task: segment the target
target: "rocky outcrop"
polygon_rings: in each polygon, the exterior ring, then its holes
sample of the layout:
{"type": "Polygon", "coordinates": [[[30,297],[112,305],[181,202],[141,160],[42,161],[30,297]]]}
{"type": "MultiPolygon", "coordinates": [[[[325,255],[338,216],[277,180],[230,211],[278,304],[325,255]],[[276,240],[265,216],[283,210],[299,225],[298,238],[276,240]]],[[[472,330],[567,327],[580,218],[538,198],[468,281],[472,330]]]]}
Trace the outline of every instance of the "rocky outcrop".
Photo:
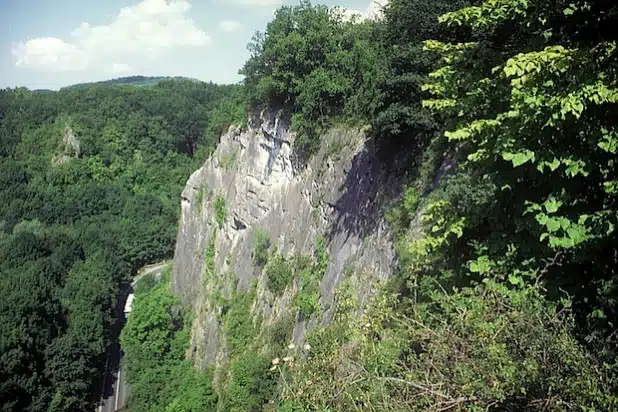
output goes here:
{"type": "Polygon", "coordinates": [[[354,288],[362,307],[375,292],[378,285],[390,276],[395,262],[394,248],[379,200],[387,196],[386,190],[395,186],[381,169],[369,141],[362,130],[335,129],[323,136],[321,149],[304,168],[294,168],[292,152],[294,136],[282,113],[264,112],[251,120],[245,131],[233,126],[222,137],[217,149],[201,168],[191,175],[182,194],[181,214],[171,286],[194,310],[196,314],[192,330],[191,351],[194,363],[200,368],[226,359],[226,344],[214,291],[229,298],[235,290],[244,291],[257,281],[257,291],[250,313],[258,327],[263,328],[290,313],[292,299],[298,286],[298,279],[282,296],[276,297],[269,292],[262,271],[255,267],[252,257],[252,241],[257,230],[266,231],[279,252],[285,255],[298,253],[311,254],[322,235],[326,241],[329,257],[328,266],[320,284],[320,312],[309,319],[297,315],[293,338],[295,344],[302,344],[307,331],[319,324],[326,324],[332,317],[334,291],[346,275],[352,273],[349,287],[354,288]],[[214,265],[210,261],[214,250],[214,265]]]}
{"type": "Polygon", "coordinates": [[[79,158],[81,154],[81,145],[79,140],[70,127],[66,126],[63,131],[62,142],[59,150],[62,153],[54,154],[52,157],[52,165],[56,166],[68,163],[74,158],[79,158]]]}

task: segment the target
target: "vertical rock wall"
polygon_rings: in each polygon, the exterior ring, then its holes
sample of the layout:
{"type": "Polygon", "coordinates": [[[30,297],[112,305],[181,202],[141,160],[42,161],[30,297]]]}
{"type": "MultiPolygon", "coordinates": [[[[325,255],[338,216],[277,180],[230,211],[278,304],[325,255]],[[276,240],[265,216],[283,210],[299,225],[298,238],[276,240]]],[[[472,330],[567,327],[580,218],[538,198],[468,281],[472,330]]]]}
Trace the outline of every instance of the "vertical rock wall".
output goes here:
{"type": "Polygon", "coordinates": [[[182,212],[176,247],[172,287],[195,311],[191,342],[193,362],[200,367],[220,363],[227,357],[226,342],[221,323],[221,310],[213,296],[214,291],[229,298],[235,290],[244,291],[257,281],[256,296],[249,314],[260,329],[291,313],[291,302],[298,286],[298,280],[280,297],[273,296],[268,290],[263,272],[255,267],[252,257],[252,239],[256,230],[263,230],[269,234],[273,244],[284,255],[299,253],[312,254],[320,235],[326,240],[329,263],[320,285],[320,314],[304,320],[297,314],[293,338],[295,343],[302,344],[307,331],[316,325],[327,323],[331,317],[335,289],[344,278],[344,272],[351,273],[351,285],[359,297],[362,307],[375,292],[376,286],[390,276],[394,266],[395,254],[390,234],[377,201],[391,185],[377,163],[364,133],[360,130],[334,129],[322,137],[323,146],[305,168],[297,170],[293,167],[291,148],[294,137],[285,118],[279,113],[265,111],[251,120],[246,130],[232,127],[222,137],[217,149],[201,168],[191,175],[182,194],[182,212]],[[217,222],[215,204],[224,205],[225,219],[222,223],[217,222]],[[209,267],[208,248],[214,252],[214,268],[209,267]]]}

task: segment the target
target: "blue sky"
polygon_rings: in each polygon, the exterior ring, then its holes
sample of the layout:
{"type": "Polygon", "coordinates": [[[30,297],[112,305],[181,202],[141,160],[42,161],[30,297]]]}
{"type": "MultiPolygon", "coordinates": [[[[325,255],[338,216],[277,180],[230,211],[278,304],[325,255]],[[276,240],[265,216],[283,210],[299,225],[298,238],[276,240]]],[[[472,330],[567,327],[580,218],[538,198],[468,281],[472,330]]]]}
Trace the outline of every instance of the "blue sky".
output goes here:
{"type": "MultiPolygon", "coordinates": [[[[183,76],[222,83],[236,82],[242,78],[236,73],[247,57],[246,45],[255,31],[264,29],[277,7],[284,3],[291,4],[290,0],[105,0],[0,0],[0,88],[22,86],[34,89],[44,88],[55,89],[71,84],[139,74],[149,76],[183,76]]],[[[332,0],[322,2],[331,6],[337,5],[367,14],[376,7],[372,0],[332,0]]]]}

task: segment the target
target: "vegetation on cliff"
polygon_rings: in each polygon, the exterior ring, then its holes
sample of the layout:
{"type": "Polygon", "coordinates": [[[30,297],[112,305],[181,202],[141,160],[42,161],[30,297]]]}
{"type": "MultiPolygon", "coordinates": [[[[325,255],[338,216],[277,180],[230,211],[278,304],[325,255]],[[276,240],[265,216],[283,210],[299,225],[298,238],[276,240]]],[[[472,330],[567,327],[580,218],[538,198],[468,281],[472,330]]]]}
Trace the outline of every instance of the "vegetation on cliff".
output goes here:
{"type": "MultiPolygon", "coordinates": [[[[351,22],[325,7],[305,3],[280,9],[263,34],[258,34],[251,45],[253,55],[244,68],[248,96],[252,101],[287,105],[299,136],[297,151],[310,153],[320,146],[320,133],[332,124],[352,120],[371,124],[374,136],[382,145],[382,154],[403,149],[410,153],[409,182],[402,199],[385,212],[398,238],[399,272],[359,320],[351,315],[359,300],[352,289],[340,287],[334,321],[325,328],[313,328],[308,338],[309,354],[293,348],[273,354],[272,368],[280,373],[279,389],[270,404],[282,411],[359,410],[608,410],[618,408],[616,350],[617,244],[618,205],[616,175],[618,84],[618,52],[614,27],[618,20],[618,8],[610,2],[594,2],[494,0],[462,2],[394,0],[386,7],[383,21],[351,22]],[[457,166],[437,186],[434,177],[441,162],[457,166]],[[408,233],[412,221],[416,232],[408,233]]],[[[268,272],[272,290],[280,292],[279,278],[268,272]]]]}

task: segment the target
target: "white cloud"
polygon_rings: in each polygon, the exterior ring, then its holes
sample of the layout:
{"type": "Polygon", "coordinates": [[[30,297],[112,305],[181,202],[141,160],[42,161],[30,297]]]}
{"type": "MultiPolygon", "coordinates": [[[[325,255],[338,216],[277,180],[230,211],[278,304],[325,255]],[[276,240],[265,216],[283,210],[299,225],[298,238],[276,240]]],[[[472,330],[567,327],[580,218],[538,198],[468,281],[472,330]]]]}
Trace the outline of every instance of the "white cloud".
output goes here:
{"type": "Polygon", "coordinates": [[[379,19],[383,17],[383,8],[388,4],[388,0],[370,0],[369,4],[364,10],[360,10],[341,8],[337,8],[340,13],[341,13],[344,20],[350,20],[354,17],[361,20],[375,20],[379,19]]]}
{"type": "Polygon", "coordinates": [[[136,73],[133,67],[127,64],[123,63],[113,63],[108,67],[107,72],[112,74],[119,75],[124,75],[132,73],[136,73]]]}
{"type": "Polygon", "coordinates": [[[112,62],[129,58],[153,58],[178,47],[200,47],[208,45],[212,42],[209,35],[197,27],[187,14],[191,6],[186,0],[145,0],[134,6],[122,8],[114,21],[108,25],[93,26],[85,22],[71,32],[71,42],[55,38],[36,38],[17,44],[13,49],[17,66],[48,71],[85,70],[94,66],[107,66],[119,72],[131,71],[129,64],[112,62]]]}
{"type": "Polygon", "coordinates": [[[12,52],[16,59],[16,64],[18,67],[31,68],[42,68],[48,71],[56,72],[63,71],[75,71],[84,70],[88,65],[88,55],[73,44],[67,43],[57,38],[49,37],[43,38],[36,38],[23,43],[19,43],[13,47],[12,52]]]}
{"type": "Polygon", "coordinates": [[[229,0],[229,2],[235,4],[235,5],[255,7],[260,7],[277,6],[282,4],[286,0],[229,0]]]}
{"type": "Polygon", "coordinates": [[[219,23],[221,29],[225,32],[231,32],[236,30],[240,28],[241,27],[241,23],[237,21],[231,20],[224,20],[219,23]]]}

